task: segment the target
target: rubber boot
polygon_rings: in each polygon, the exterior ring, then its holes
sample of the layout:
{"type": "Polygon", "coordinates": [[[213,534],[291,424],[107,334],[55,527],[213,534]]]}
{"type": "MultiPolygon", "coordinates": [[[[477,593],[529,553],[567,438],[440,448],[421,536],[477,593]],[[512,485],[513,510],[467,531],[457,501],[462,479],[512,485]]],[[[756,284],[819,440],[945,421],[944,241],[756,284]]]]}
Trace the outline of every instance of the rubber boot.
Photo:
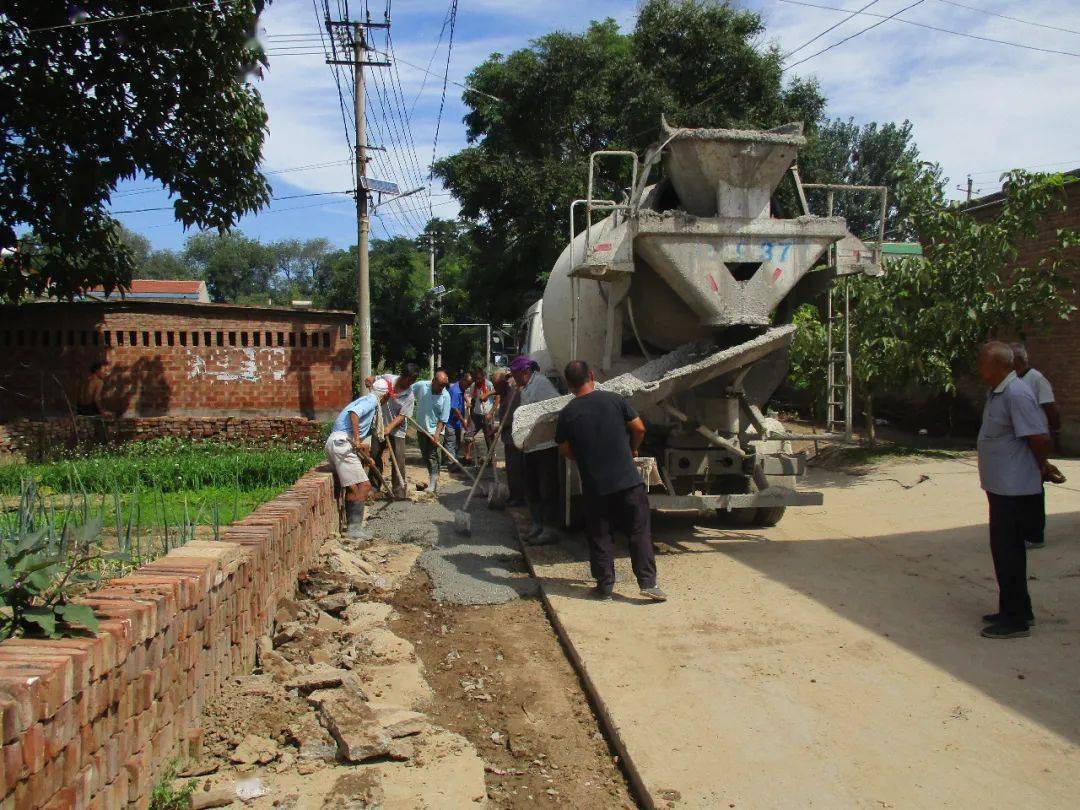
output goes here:
{"type": "Polygon", "coordinates": [[[366,503],[358,501],[347,501],[346,505],[347,527],[345,536],[351,539],[362,540],[370,539],[370,536],[363,527],[364,518],[366,511],[366,503]]]}
{"type": "Polygon", "coordinates": [[[438,487],[438,473],[429,473],[429,491],[434,494],[437,493],[438,487]]]}
{"type": "Polygon", "coordinates": [[[525,539],[530,539],[538,537],[542,534],[544,530],[542,505],[536,504],[529,504],[529,508],[532,520],[532,529],[525,534],[525,539]]]}

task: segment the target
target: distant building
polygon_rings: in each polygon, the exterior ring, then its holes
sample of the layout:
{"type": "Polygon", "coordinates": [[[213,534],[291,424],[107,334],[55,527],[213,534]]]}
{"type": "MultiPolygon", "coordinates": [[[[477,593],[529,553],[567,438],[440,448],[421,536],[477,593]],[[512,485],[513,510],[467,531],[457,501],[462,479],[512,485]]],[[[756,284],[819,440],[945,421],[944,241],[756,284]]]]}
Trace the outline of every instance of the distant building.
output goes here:
{"type": "Polygon", "coordinates": [[[133,279],[129,289],[125,291],[115,290],[106,298],[104,287],[98,286],[85,291],[77,300],[122,300],[188,301],[210,303],[210,298],[205,281],[199,280],[177,280],[133,279]]]}
{"type": "MultiPolygon", "coordinates": [[[[1066,319],[1044,323],[1021,324],[1017,338],[1024,341],[1027,346],[1032,366],[1044,373],[1054,388],[1057,403],[1062,413],[1062,441],[1065,451],[1073,455],[1080,454],[1080,311],[1066,319]]],[[[1080,229],[1080,168],[1065,174],[1077,179],[1064,187],[1063,192],[1066,196],[1066,209],[1041,219],[1035,233],[1018,245],[1018,262],[1028,266],[1035,266],[1051,247],[1059,242],[1057,232],[1062,228],[1080,229]]],[[[965,208],[979,221],[986,222],[1000,215],[1004,194],[997,192],[971,201],[965,208]]],[[[1080,272],[1071,278],[1077,289],[1071,297],[1071,303],[1080,309],[1080,272]]],[[[1065,255],[1080,263],[1080,248],[1072,246],[1065,255]]]]}

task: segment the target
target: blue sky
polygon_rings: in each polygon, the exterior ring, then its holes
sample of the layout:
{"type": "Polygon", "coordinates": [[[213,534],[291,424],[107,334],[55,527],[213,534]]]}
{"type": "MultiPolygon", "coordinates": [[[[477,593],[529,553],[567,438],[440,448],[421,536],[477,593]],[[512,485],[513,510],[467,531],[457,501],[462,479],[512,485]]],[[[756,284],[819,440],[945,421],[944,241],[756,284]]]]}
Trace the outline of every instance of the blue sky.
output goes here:
{"type": "MultiPolygon", "coordinates": [[[[983,194],[999,188],[998,174],[1013,165],[1051,170],[1080,167],[1080,32],[1080,4],[1074,0],[924,0],[899,18],[964,33],[1078,55],[1046,53],[953,35],[891,20],[791,69],[796,75],[817,76],[829,101],[829,114],[864,121],[912,120],[923,156],[943,164],[954,195],[969,172],[983,194]],[[991,16],[995,11],[1027,22],[991,16]]],[[[371,126],[366,142],[384,145],[369,173],[424,192],[381,208],[373,222],[373,235],[414,235],[429,214],[452,217],[458,208],[437,182],[427,186],[447,55],[446,34],[435,48],[449,5],[438,0],[396,0],[392,6],[392,37],[398,72],[372,67],[367,85],[371,126]],[[399,96],[406,111],[390,112],[399,96]]],[[[317,52],[318,23],[312,0],[275,0],[262,18],[264,42],[271,51],[271,67],[259,85],[269,113],[269,134],[264,149],[264,167],[277,197],[341,191],[353,187],[340,106],[331,71],[317,52]]],[[[626,28],[632,27],[638,3],[615,0],[524,2],[520,0],[460,0],[449,77],[460,82],[493,51],[507,53],[554,29],[580,31],[592,20],[611,16],[626,28]]],[[[323,237],[342,247],[356,242],[356,223],[351,197],[330,195],[280,200],[239,224],[243,232],[266,240],[323,237]]],[[[768,27],[764,43],[777,42],[785,53],[847,17],[846,13],[775,0],[747,0],[738,4],[761,11],[768,27]]],[[[155,247],[180,248],[186,235],[167,210],[117,214],[126,226],[147,236],[155,247]]],[[[465,146],[461,88],[452,84],[447,89],[436,154],[441,157],[465,146]]],[[[123,185],[112,202],[116,212],[170,205],[167,195],[143,179],[123,185]]],[[[790,58],[792,64],[881,20],[859,14],[790,58]]],[[[877,0],[866,12],[889,16],[916,0],[877,0]]],[[[812,4],[855,10],[868,0],[804,0],[812,4]]],[[[376,48],[385,50],[383,34],[374,34],[376,48]]],[[[381,17],[384,4],[375,1],[370,10],[381,17]]],[[[354,0],[350,11],[355,15],[363,6],[354,0]]]]}

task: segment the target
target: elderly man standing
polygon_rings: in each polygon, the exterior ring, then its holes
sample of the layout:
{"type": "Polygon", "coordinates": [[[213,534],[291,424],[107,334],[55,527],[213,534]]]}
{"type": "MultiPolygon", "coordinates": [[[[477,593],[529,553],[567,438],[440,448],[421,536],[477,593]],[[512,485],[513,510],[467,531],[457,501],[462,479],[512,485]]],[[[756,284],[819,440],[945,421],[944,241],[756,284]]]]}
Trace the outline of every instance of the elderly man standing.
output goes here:
{"type": "Polygon", "coordinates": [[[978,465],[981,485],[988,497],[990,544],[999,591],[999,610],[983,617],[986,624],[981,635],[994,639],[1007,639],[1029,635],[1034,618],[1027,583],[1025,539],[1041,510],[1043,480],[1062,481],[1061,474],[1047,460],[1050,447],[1047,420],[1030,388],[1018,378],[1013,368],[1014,356],[1009,344],[993,341],[983,345],[978,358],[978,373],[989,388],[978,439],[978,465]]]}
{"type": "MultiPolygon", "coordinates": [[[[1061,418],[1052,387],[1047,379],[1041,372],[1030,365],[1026,347],[1020,343],[1012,343],[1009,347],[1013,350],[1014,360],[1014,369],[1018,377],[1029,386],[1047,418],[1053,449],[1057,453],[1061,452],[1060,438],[1061,418]]],[[[1040,501],[1040,512],[1026,539],[1028,548],[1042,548],[1045,544],[1045,490],[1040,501]]]]}
{"type": "MultiPolygon", "coordinates": [[[[530,545],[550,545],[560,540],[559,521],[558,449],[552,444],[543,447],[524,453],[524,474],[525,496],[533,524],[532,528],[525,536],[524,541],[530,545]]],[[[512,361],[510,369],[514,380],[520,390],[519,407],[558,397],[559,392],[540,370],[538,364],[526,356],[519,356],[512,361]]]]}
{"type": "Polygon", "coordinates": [[[416,421],[422,430],[418,432],[418,442],[422,456],[429,474],[429,491],[437,493],[440,468],[440,450],[436,443],[441,444],[446,427],[451,415],[451,400],[448,374],[444,369],[438,369],[431,381],[418,381],[411,387],[416,400],[416,421]]]}
{"type": "Polygon", "coordinates": [[[367,498],[372,489],[365,469],[373,464],[370,452],[370,436],[376,412],[389,393],[390,385],[385,379],[377,378],[371,383],[371,393],[360,397],[345,406],[333,423],[332,429],[325,446],[326,457],[345,493],[347,522],[346,536],[355,539],[367,539],[363,527],[367,498]]]}

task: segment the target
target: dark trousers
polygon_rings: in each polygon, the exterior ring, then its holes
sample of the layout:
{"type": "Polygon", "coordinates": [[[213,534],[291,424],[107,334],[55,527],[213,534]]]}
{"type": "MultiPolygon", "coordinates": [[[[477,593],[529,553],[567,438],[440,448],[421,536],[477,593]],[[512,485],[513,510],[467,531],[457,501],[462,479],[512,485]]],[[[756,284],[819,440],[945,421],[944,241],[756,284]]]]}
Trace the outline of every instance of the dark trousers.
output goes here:
{"type": "Polygon", "coordinates": [[[1021,623],[1031,620],[1033,616],[1030,598],[1027,587],[1026,552],[1025,540],[1029,538],[1033,526],[1037,525],[1041,511],[1042,495],[1006,496],[987,492],[989,507],[989,524],[990,544],[995,572],[999,588],[999,612],[1010,621],[1021,623]]]}
{"type": "Polygon", "coordinates": [[[441,451],[429,437],[423,433],[418,432],[417,436],[420,452],[429,475],[433,476],[437,476],[440,470],[440,455],[441,451]]]}
{"type": "Polygon", "coordinates": [[[525,497],[534,520],[549,526],[558,525],[560,513],[558,475],[559,457],[557,447],[548,449],[524,453],[524,475],[525,497]]]}
{"type": "Polygon", "coordinates": [[[524,469],[524,454],[513,445],[511,441],[507,440],[503,442],[505,461],[505,469],[510,500],[521,501],[525,500],[524,469]]]}
{"type": "Polygon", "coordinates": [[[629,551],[632,568],[640,588],[656,587],[656,565],[651,533],[651,521],[648,499],[644,483],[633,487],[606,495],[584,495],[586,530],[589,546],[591,572],[599,587],[609,589],[615,584],[613,526],[625,527],[629,538],[629,551]]]}
{"type": "Polygon", "coordinates": [[[1043,489],[1039,495],[1038,506],[1032,516],[1032,524],[1025,538],[1028,542],[1043,543],[1045,539],[1045,526],[1046,522],[1045,503],[1045,489],[1043,489]]]}
{"type": "Polygon", "coordinates": [[[384,472],[384,464],[389,466],[393,484],[392,488],[395,496],[401,498],[405,496],[406,486],[404,479],[405,463],[405,437],[394,436],[389,438],[384,438],[374,443],[373,450],[375,465],[381,476],[384,472]],[[386,449],[393,455],[393,459],[384,459],[386,449]]]}

